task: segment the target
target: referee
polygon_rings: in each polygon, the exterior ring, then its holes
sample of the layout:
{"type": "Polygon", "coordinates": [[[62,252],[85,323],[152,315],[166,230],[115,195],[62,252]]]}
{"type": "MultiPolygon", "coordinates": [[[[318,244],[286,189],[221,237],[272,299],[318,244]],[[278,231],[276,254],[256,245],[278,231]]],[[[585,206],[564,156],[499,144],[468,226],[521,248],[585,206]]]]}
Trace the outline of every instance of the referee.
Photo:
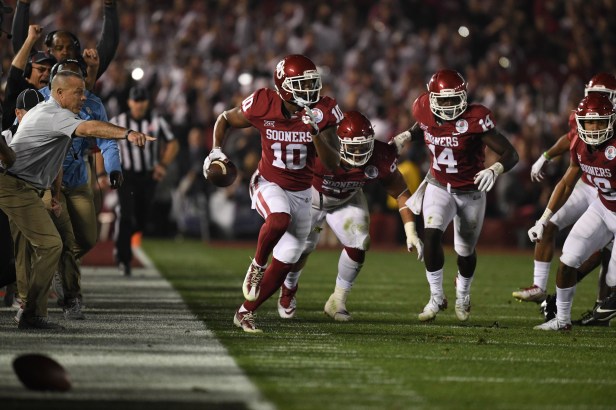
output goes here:
{"type": "Polygon", "coordinates": [[[164,178],[168,167],[174,159],[179,149],[179,145],[165,119],[149,110],[150,98],[148,90],[138,85],[130,89],[128,102],[129,110],[111,119],[110,122],[123,127],[143,132],[156,137],[155,141],[146,143],[145,148],[141,149],[127,144],[123,141],[118,141],[124,179],[122,186],[118,189],[119,201],[119,227],[116,223],[116,232],[115,255],[116,261],[126,276],[130,276],[132,255],[131,238],[135,232],[143,232],[148,216],[147,210],[152,202],[157,182],[164,178]]]}

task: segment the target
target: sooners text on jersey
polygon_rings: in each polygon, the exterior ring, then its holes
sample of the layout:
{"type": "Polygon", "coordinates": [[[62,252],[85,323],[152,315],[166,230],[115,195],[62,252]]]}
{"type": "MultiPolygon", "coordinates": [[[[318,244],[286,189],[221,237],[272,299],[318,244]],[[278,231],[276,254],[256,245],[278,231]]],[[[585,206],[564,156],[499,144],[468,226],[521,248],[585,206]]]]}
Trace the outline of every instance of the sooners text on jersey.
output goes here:
{"type": "Polygon", "coordinates": [[[571,161],[579,164],[582,171],[582,177],[584,181],[597,188],[601,202],[612,212],[616,211],[616,141],[613,137],[599,146],[595,150],[591,151],[587,145],[578,137],[575,137],[571,151],[571,161]]]}
{"type": "Polygon", "coordinates": [[[312,185],[315,189],[324,195],[335,198],[342,199],[346,199],[359,190],[367,183],[378,181],[387,181],[397,169],[397,153],[395,147],[379,141],[375,141],[373,154],[365,165],[345,170],[342,165],[333,173],[329,170],[318,160],[316,162],[314,175],[312,185]]]}
{"type": "MultiPolygon", "coordinates": [[[[312,142],[312,137],[310,133],[310,126],[303,123],[301,117],[301,111],[289,118],[285,118],[282,107],[283,102],[276,92],[269,89],[264,88],[258,90],[246,98],[241,105],[241,110],[250,123],[259,130],[261,137],[262,154],[258,167],[259,173],[267,180],[277,184],[287,191],[298,191],[310,188],[316,155],[316,150],[312,142]]],[[[320,130],[336,125],[342,119],[343,115],[335,100],[328,97],[322,97],[312,108],[320,130]]]]}
{"type": "Polygon", "coordinates": [[[483,105],[477,104],[470,104],[463,114],[454,120],[438,123],[430,109],[429,100],[429,95],[426,91],[414,101],[412,109],[414,117],[424,132],[424,141],[430,152],[431,160],[430,174],[442,185],[461,190],[477,190],[477,186],[473,182],[475,174],[484,169],[485,146],[481,138],[483,133],[495,128],[491,111],[483,105]]]}

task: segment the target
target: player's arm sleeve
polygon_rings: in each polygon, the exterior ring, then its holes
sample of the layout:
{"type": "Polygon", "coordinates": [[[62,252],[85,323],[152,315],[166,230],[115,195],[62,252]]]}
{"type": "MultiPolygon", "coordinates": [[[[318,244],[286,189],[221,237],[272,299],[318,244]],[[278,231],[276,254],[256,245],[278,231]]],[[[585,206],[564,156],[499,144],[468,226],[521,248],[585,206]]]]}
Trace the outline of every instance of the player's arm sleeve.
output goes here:
{"type": "Polygon", "coordinates": [[[100,78],[112,61],[118,47],[120,34],[119,21],[117,9],[115,2],[113,4],[104,6],[104,12],[103,25],[100,38],[96,48],[99,56],[99,66],[96,79],[100,78]]]}
{"type": "Polygon", "coordinates": [[[116,140],[108,139],[103,139],[97,138],[97,144],[101,151],[104,161],[105,171],[109,174],[113,171],[122,171],[119,150],[116,140]]]}
{"type": "Polygon", "coordinates": [[[16,54],[20,50],[24,43],[28,33],[29,21],[30,4],[18,1],[16,6],[11,29],[12,40],[11,41],[14,53],[16,54]]]}

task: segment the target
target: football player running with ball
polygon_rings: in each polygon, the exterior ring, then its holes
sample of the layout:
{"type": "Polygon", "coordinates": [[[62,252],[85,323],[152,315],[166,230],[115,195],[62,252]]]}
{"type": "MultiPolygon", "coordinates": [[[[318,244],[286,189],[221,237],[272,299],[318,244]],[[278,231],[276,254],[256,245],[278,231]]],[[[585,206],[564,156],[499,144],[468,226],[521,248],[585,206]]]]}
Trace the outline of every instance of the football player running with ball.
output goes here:
{"type": "MultiPolygon", "coordinates": [[[[609,97],[603,93],[589,93],[579,104],[575,114],[578,130],[578,138],[572,142],[570,164],[566,172],[553,191],[543,217],[529,231],[529,236],[534,242],[542,239],[546,219],[548,222],[552,214],[560,209],[571,195],[580,176],[590,182],[596,187],[598,194],[573,227],[564,243],[556,280],[556,302],[557,310],[556,317],[549,321],[534,327],[539,330],[571,330],[571,309],[577,281],[577,270],[590,255],[603,247],[613,238],[616,230],[616,167],[613,161],[616,157],[616,142],[613,138],[613,127],[616,116],[616,110],[609,97]]],[[[606,281],[609,287],[616,287],[616,258],[612,250],[606,281]]],[[[595,311],[603,312],[602,306],[609,304],[611,309],[616,299],[610,295],[595,311]]],[[[606,321],[611,319],[616,313],[616,307],[611,315],[603,315],[596,319],[606,321]]]]}
{"type": "Polygon", "coordinates": [[[397,153],[395,148],[385,143],[375,140],[372,124],[365,116],[354,110],[345,114],[337,129],[340,145],[341,165],[335,172],[329,170],[317,159],[312,184],[312,224],[310,234],[301,257],[287,276],[281,290],[278,302],[278,310],[280,317],[288,319],[294,317],[297,305],[295,295],[298,289],[299,278],[310,254],[317,246],[323,225],[326,221],[344,248],[340,256],[337,269],[338,273],[335,288],[324,307],[324,312],[337,321],[348,321],[352,318],[346,307],[346,300],[351,288],[363,265],[366,253],[370,244],[369,230],[370,218],[368,207],[362,188],[366,183],[381,182],[389,194],[397,200],[406,235],[408,251],[417,248],[418,259],[422,259],[423,245],[416,232],[414,216],[405,204],[411,195],[402,175],[397,167],[397,153]]]}
{"type": "Polygon", "coordinates": [[[443,288],[443,277],[444,255],[442,243],[443,233],[452,220],[454,224],[454,248],[457,255],[457,266],[455,315],[461,321],[467,321],[471,312],[470,291],[477,261],[475,248],[483,223],[486,205],[486,192],[493,187],[498,176],[513,167],[518,161],[518,154],[508,140],[496,130],[491,111],[481,104],[467,104],[467,85],[463,77],[454,70],[445,69],[435,72],[427,85],[428,91],[419,96],[413,103],[412,113],[416,123],[408,130],[394,137],[393,141],[399,148],[407,140],[416,141],[422,139],[428,148],[431,156],[430,172],[407,204],[416,213],[423,212],[424,228],[424,253],[426,273],[431,295],[429,301],[417,318],[421,321],[432,321],[439,312],[447,307],[447,300],[443,288]],[[486,146],[500,156],[497,162],[485,169],[484,164],[486,146]]]}
{"type": "Polygon", "coordinates": [[[255,324],[253,312],[266,300],[279,289],[292,266],[300,257],[310,230],[311,183],[317,154],[325,167],[333,171],[339,166],[340,157],[335,130],[343,115],[335,100],[326,96],[320,97],[321,77],[314,63],[304,55],[288,55],[278,63],[274,71],[275,91],[267,88],[259,89],[242,101],[241,105],[224,112],[218,117],[214,127],[213,148],[204,162],[204,176],[212,160],[226,158],[221,149],[228,127],[243,128],[252,126],[260,131],[262,148],[261,159],[250,183],[250,192],[253,207],[265,220],[259,234],[255,255],[248,269],[243,285],[243,293],[246,300],[235,313],[234,324],[247,332],[262,332],[255,324]],[[271,253],[273,258],[268,266],[268,260],[271,253]]]}

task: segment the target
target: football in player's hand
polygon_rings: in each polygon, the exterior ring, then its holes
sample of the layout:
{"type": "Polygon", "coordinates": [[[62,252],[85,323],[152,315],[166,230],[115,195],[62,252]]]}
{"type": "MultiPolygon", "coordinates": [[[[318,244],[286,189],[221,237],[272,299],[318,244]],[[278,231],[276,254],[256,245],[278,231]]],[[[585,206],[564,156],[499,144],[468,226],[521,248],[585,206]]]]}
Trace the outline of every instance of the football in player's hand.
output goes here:
{"type": "Polygon", "coordinates": [[[232,184],[235,180],[237,176],[237,167],[228,159],[217,159],[212,161],[207,171],[207,180],[211,181],[215,185],[219,187],[226,187],[232,184]]]}
{"type": "Polygon", "coordinates": [[[71,387],[71,383],[67,372],[58,362],[47,356],[40,354],[25,354],[16,358],[13,362],[13,367],[16,374],[25,387],[31,390],[48,391],[68,391],[71,387]]]}

